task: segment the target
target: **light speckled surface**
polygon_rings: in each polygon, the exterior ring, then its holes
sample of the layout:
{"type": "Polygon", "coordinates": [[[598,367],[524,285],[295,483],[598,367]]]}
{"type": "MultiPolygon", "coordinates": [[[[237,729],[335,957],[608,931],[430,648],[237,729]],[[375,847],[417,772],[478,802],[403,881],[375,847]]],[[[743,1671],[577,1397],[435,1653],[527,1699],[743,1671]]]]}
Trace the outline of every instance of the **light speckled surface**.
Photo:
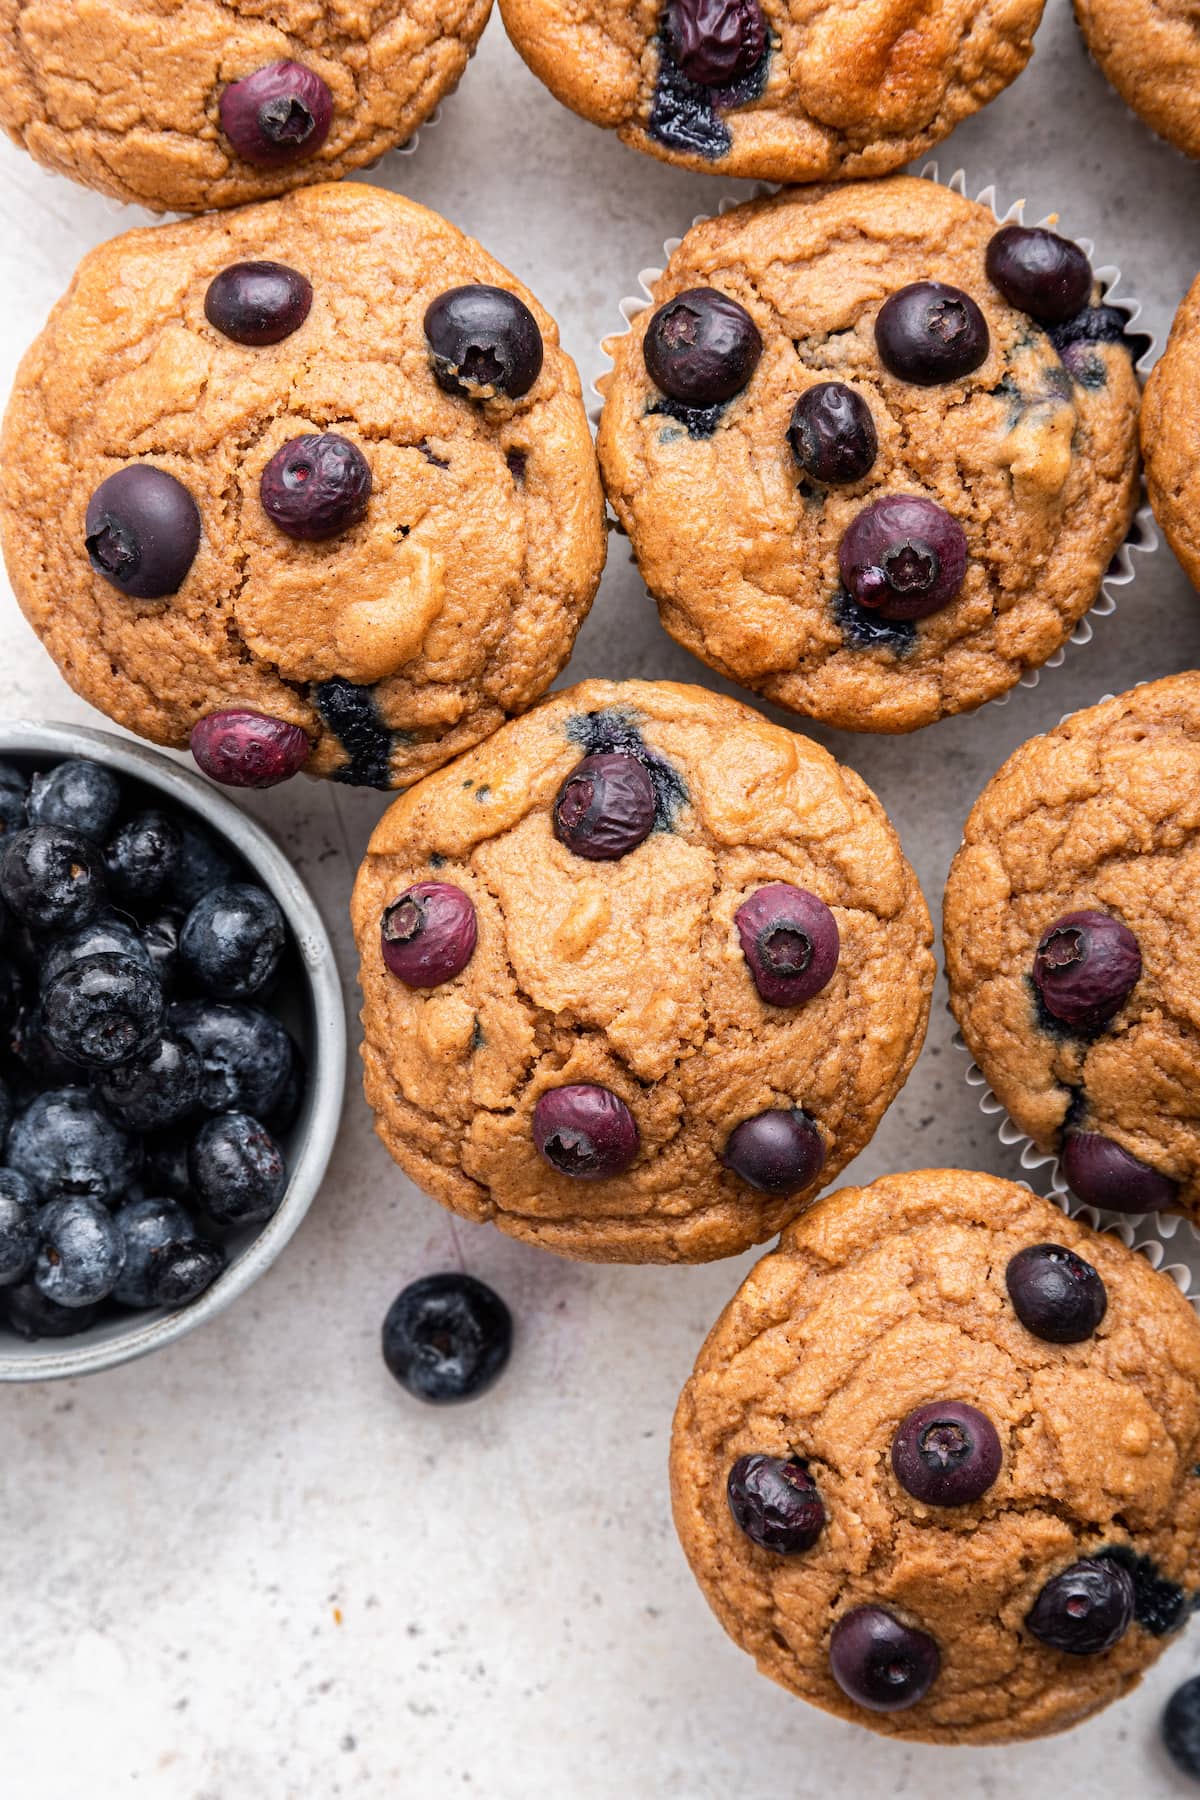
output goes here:
{"type": "MultiPolygon", "coordinates": [[[[452,1220],[410,1188],[376,1142],[355,1089],[327,1186],[283,1259],[236,1308],[162,1356],[83,1384],[0,1394],[5,1623],[0,1712],[5,1721],[4,1789],[25,1800],[296,1800],[486,1794],[488,1799],[859,1800],[863,1795],[1050,1800],[1189,1794],[1154,1747],[1157,1709],[1176,1681],[1200,1668],[1200,1627],[1166,1656],[1140,1693],[1068,1737],[999,1752],[900,1748],[809,1710],[759,1678],[710,1617],[670,1530],[665,1462],[672,1407],[700,1340],[750,1260],[687,1270],[574,1266],[452,1220]],[[387,1377],[377,1351],[377,1327],[395,1290],[413,1275],[461,1261],[504,1291],[517,1313],[518,1347],[504,1383],[474,1409],[440,1415],[410,1405],[387,1377]]],[[[445,212],[527,281],[555,314],[587,380],[638,269],[728,186],[650,162],[565,112],[521,67],[494,20],[462,88],[414,158],[391,159],[374,176],[445,212]]],[[[1032,66],[1009,92],[955,134],[941,161],[1029,196],[1034,217],[1054,207],[1123,267],[1159,338],[1200,261],[1195,169],[1149,138],[1084,60],[1064,0],[1051,0],[1032,66]]],[[[898,741],[815,734],[861,772],[889,806],[934,906],[965,815],[986,778],[1016,743],[1102,693],[1200,661],[1200,603],[1163,549],[1084,649],[1011,703],[898,741]]],[[[17,151],[0,147],[0,387],[86,247],[141,218],[43,174],[17,151]]],[[[959,1162],[1014,1173],[966,1087],[939,995],[926,1054],[870,1149],[842,1178],[861,1181],[892,1168],[959,1162]]],[[[348,983],[354,962],[343,904],[382,798],[299,783],[251,802],[301,862],[335,930],[348,983]]],[[[709,677],[664,636],[619,539],[568,675],[709,677]]],[[[86,719],[6,596],[0,602],[0,711],[86,719]]]]}

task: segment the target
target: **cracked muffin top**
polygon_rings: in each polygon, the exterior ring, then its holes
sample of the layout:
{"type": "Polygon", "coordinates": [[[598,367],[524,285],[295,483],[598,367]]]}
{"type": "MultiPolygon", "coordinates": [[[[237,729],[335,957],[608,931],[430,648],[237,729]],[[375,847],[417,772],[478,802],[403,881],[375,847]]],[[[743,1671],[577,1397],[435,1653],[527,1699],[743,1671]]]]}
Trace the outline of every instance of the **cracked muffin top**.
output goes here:
{"type": "Polygon", "coordinates": [[[817,0],[679,0],[631,5],[625,0],[588,0],[582,7],[559,0],[499,0],[506,28],[522,58],[561,102],[643,152],[704,172],[791,182],[888,174],[938,142],[1017,77],[1029,58],[1044,0],[949,0],[936,7],[895,0],[853,7],[817,0]]]}
{"type": "Polygon", "coordinates": [[[1150,500],[1158,522],[1193,585],[1200,589],[1200,276],[1179,306],[1164,354],[1149,377],[1141,417],[1141,434],[1150,500]]]}
{"type": "Polygon", "coordinates": [[[1159,135],[1190,156],[1200,158],[1200,17],[1194,0],[1075,0],[1075,11],[1085,42],[1104,74],[1129,107],[1159,135]]]}
{"type": "Polygon", "coordinates": [[[382,1140],[409,1176],[453,1210],[570,1257],[615,1261],[700,1261],[734,1253],[775,1233],[863,1147],[914,1063],[926,1026],[933,972],[927,908],[882,807],[859,778],[810,741],[775,727],[736,701],[681,685],[591,681],[556,695],[399,799],[375,829],[351,904],[361,963],[366,1093],[382,1140]]]}
{"type": "Polygon", "coordinates": [[[295,769],[382,788],[402,786],[480,740],[543,693],[563,665],[597,586],[604,556],[603,502],[576,370],[539,303],[476,243],[430,211],[374,187],[346,184],[308,188],[275,203],[132,232],[91,252],[21,365],[4,426],[0,528],[9,575],[23,609],[72,687],[123,725],[161,744],[192,747],[210,775],[260,785],[295,769]]]}
{"type": "Polygon", "coordinates": [[[0,0],[0,127],[42,165],[117,198],[158,210],[190,212],[251,202],[360,169],[410,137],[460,79],[490,12],[490,0],[277,0],[268,8],[242,0],[0,0]]]}
{"type": "Polygon", "coordinates": [[[1093,1233],[1023,1187],[980,1174],[937,1169],[896,1175],[828,1196],[786,1230],[777,1251],[757,1264],[710,1332],[675,1412],[670,1475],[676,1525],[694,1574],[723,1626],[765,1674],[813,1704],[889,1736],[940,1743],[999,1743],[1067,1729],[1130,1690],[1186,1619],[1194,1594],[1200,1535],[1200,1325],[1173,1282],[1113,1236],[1093,1233]]]}
{"type": "Polygon", "coordinates": [[[951,1004],[969,1050],[1014,1121],[1044,1150],[1059,1152],[1064,1174],[1080,1200],[1124,1212],[1178,1211],[1200,1221],[1200,941],[1194,897],[1200,884],[1200,676],[1189,672],[1145,685],[1077,714],[1018,749],[989,782],[972,811],[945,890],[944,932],[951,1004]]]}
{"type": "Polygon", "coordinates": [[[1136,506],[1138,389],[1126,314],[1107,303],[1081,249],[1050,230],[998,225],[990,210],[932,182],[905,177],[872,184],[789,192],[741,206],[688,231],[629,332],[613,340],[598,445],[606,487],[668,632],[710,666],[779,704],[843,728],[901,733],[980,706],[1058,650],[1095,599],[1106,567],[1125,536],[1136,506]]]}

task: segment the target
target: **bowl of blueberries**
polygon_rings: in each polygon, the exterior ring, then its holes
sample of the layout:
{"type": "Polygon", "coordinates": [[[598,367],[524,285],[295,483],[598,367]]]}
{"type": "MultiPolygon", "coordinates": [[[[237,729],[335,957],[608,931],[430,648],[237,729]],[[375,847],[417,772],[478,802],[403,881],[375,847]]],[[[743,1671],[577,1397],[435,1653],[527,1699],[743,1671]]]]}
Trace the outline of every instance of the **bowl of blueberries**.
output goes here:
{"type": "Polygon", "coordinates": [[[294,1232],[324,1177],[341,1115],[346,1059],[345,1011],[333,950],[317,908],[288,860],[261,828],[214,788],[156,751],[106,732],[69,725],[0,721],[0,1381],[43,1379],[96,1372],[161,1348],[225,1308],[268,1267],[294,1232]]]}

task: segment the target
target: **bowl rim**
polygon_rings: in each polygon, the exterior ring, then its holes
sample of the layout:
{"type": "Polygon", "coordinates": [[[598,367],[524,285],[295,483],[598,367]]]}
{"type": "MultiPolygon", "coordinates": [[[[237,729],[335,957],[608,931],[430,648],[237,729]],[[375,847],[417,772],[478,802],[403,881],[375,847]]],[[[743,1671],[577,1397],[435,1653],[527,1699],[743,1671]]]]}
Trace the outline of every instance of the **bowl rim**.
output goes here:
{"type": "Polygon", "coordinates": [[[178,800],[236,848],[279,902],[294,936],[307,983],[314,1030],[308,1065],[309,1102],[307,1124],[295,1154],[288,1186],[278,1210],[216,1282],[190,1306],[139,1321],[132,1313],[130,1330],[98,1344],[80,1340],[39,1340],[20,1356],[0,1353],[0,1383],[51,1380],[85,1375],[120,1366],[176,1342],[230,1306],[274,1262],[297,1229],[322,1184],[336,1140],[344,1106],[347,1051],[346,1003],[330,936],[315,901],[285,854],[265,829],[217,788],[155,749],[114,733],[69,722],[0,718],[0,755],[73,757],[90,755],[178,800]]]}

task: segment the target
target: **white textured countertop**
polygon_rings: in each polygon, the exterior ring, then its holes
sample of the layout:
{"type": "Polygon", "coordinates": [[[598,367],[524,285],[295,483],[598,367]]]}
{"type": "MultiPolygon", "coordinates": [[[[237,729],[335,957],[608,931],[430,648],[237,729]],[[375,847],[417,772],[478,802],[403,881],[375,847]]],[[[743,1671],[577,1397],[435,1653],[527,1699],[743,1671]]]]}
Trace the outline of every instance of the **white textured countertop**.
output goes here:
{"type": "MultiPolygon", "coordinates": [[[[1065,1738],[1000,1751],[908,1749],[816,1713],[759,1678],[707,1613],[670,1526],[664,1464],[672,1406],[702,1336],[752,1258],[692,1270],[570,1265],[452,1220],[402,1178],[373,1137],[354,1068],[339,1146],[324,1190],[283,1260],[233,1309],[164,1354],[82,1383],[0,1391],[0,1791],[7,1800],[324,1800],[484,1794],[491,1800],[830,1800],[937,1795],[1063,1800],[1195,1793],[1156,1749],[1156,1715],[1172,1685],[1200,1667],[1200,1634],[1176,1644],[1136,1696],[1065,1738]],[[410,1403],[382,1368],[377,1330],[393,1293],[417,1274],[462,1263],[496,1285],[513,1306],[519,1337],[507,1377],[476,1406],[439,1412],[410,1403]]],[[[388,158],[371,177],[445,212],[522,276],[557,317],[587,384],[602,366],[596,344],[663,241],[732,188],[640,157],[559,107],[509,50],[497,15],[464,82],[414,156],[388,158]]],[[[1150,138],[1086,62],[1065,0],[1051,0],[1032,66],[1008,92],[941,149],[942,172],[965,164],[972,190],[990,180],[1097,243],[1097,262],[1118,261],[1159,340],[1200,262],[1200,170],[1150,138]]],[[[1014,745],[1106,692],[1200,662],[1200,604],[1165,548],[1149,560],[1093,642],[1009,703],[902,740],[817,733],[872,783],[892,813],[934,909],[971,800],[1014,745]]],[[[45,174],[14,148],[0,146],[0,390],[85,249],[144,217],[45,174]]],[[[939,992],[926,1049],[913,1077],[850,1178],[942,1162],[1017,1172],[968,1091],[939,992]]],[[[251,801],[312,883],[340,946],[349,1006],[357,1006],[345,901],[381,797],[299,782],[251,801]]],[[[719,684],[662,633],[621,539],[613,539],[609,568],[568,675],[666,676],[719,684]]],[[[26,627],[6,587],[0,605],[0,713],[88,720],[26,627]]]]}

